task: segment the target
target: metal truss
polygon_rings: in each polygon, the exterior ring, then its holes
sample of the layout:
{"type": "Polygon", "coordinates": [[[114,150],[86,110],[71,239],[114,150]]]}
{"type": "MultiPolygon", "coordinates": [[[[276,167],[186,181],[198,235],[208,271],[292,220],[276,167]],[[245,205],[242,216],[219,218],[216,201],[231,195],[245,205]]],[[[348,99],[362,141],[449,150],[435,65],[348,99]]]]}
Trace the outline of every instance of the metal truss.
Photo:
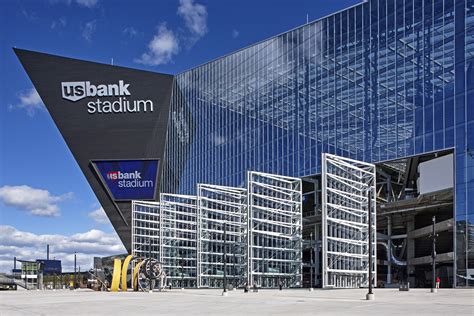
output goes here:
{"type": "MultiPolygon", "coordinates": [[[[132,201],[132,256],[135,258],[151,258],[159,260],[160,254],[160,233],[159,235],[160,227],[160,203],[158,202],[132,201]]],[[[135,259],[133,265],[134,269],[137,263],[135,259]]]]}
{"type": "Polygon", "coordinates": [[[157,259],[162,264],[169,283],[175,287],[222,287],[225,275],[229,285],[236,287],[243,286],[246,282],[249,286],[276,287],[280,285],[288,287],[300,287],[302,282],[302,184],[300,179],[256,172],[248,172],[248,189],[204,184],[197,184],[197,196],[169,194],[160,194],[161,202],[132,201],[132,254],[137,257],[157,259]]]}
{"type": "Polygon", "coordinates": [[[225,273],[229,284],[235,287],[241,286],[245,283],[247,240],[247,189],[204,184],[198,184],[197,188],[199,223],[198,260],[198,287],[222,287],[225,273]]]}
{"type": "Polygon", "coordinates": [[[151,257],[161,262],[166,273],[168,282],[174,287],[196,287],[196,259],[197,229],[196,197],[183,195],[161,194],[161,202],[132,201],[132,254],[136,257],[147,258],[151,257]]]}
{"type": "Polygon", "coordinates": [[[374,277],[373,281],[376,285],[376,193],[376,172],[375,165],[329,154],[322,154],[322,258],[323,288],[333,287],[340,288],[354,288],[368,286],[369,256],[368,220],[369,216],[368,203],[369,192],[371,191],[371,207],[370,212],[372,216],[372,239],[373,259],[372,272],[374,277]]]}
{"type": "Polygon", "coordinates": [[[160,257],[167,275],[167,278],[173,287],[196,287],[197,267],[197,217],[196,196],[168,194],[161,194],[160,223],[160,228],[159,232],[160,238],[160,257]]]}
{"type": "Polygon", "coordinates": [[[257,285],[263,287],[277,287],[281,284],[286,287],[300,287],[302,283],[302,184],[301,179],[249,171],[247,175],[249,212],[248,229],[248,264],[247,268],[248,282],[250,286],[257,285]]]}

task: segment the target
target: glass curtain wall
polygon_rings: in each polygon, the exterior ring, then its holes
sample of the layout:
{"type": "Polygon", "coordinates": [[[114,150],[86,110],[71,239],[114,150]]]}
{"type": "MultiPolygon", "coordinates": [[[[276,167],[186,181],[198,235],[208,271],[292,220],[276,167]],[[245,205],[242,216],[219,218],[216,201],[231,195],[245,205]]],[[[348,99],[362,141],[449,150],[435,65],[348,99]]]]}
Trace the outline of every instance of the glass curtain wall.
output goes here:
{"type": "Polygon", "coordinates": [[[244,187],[246,170],[251,170],[297,177],[320,173],[322,152],[373,163],[454,147],[455,153],[455,215],[456,286],[473,285],[468,276],[474,268],[474,62],[474,0],[370,0],[243,49],[178,75],[173,90],[162,191],[194,195],[196,183],[208,183],[244,187]]]}

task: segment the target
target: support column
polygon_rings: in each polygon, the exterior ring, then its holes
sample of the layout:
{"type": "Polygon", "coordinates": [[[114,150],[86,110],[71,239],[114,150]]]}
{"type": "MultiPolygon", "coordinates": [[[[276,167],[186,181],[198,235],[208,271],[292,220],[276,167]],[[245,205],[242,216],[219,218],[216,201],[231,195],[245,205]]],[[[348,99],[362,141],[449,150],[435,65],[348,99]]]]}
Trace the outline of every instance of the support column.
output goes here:
{"type": "Polygon", "coordinates": [[[413,265],[409,265],[408,263],[412,261],[415,257],[415,239],[409,237],[408,234],[415,229],[415,221],[414,216],[411,216],[411,217],[407,219],[407,249],[406,247],[407,255],[407,281],[410,282],[410,287],[414,287],[415,285],[415,277],[413,276],[415,269],[413,265]]]}
{"type": "Polygon", "coordinates": [[[319,183],[318,179],[315,179],[314,182],[314,209],[315,213],[316,213],[320,205],[320,199],[319,192],[320,188],[319,187],[319,183]]]}
{"type": "MultiPolygon", "coordinates": [[[[321,273],[320,264],[320,234],[321,224],[314,224],[313,230],[314,241],[312,250],[313,252],[313,262],[311,267],[313,270],[313,286],[318,287],[320,286],[321,273]]],[[[314,183],[314,212],[316,216],[320,207],[321,203],[320,198],[320,193],[319,180],[315,178],[314,183]]]]}
{"type": "Polygon", "coordinates": [[[387,274],[386,283],[391,285],[392,281],[392,272],[391,274],[392,268],[392,259],[391,261],[392,245],[391,237],[392,235],[392,219],[390,215],[387,218],[387,239],[388,247],[387,260],[388,264],[387,267],[387,274]]]}
{"type": "Polygon", "coordinates": [[[314,233],[314,282],[315,286],[319,287],[320,286],[320,282],[321,276],[320,278],[321,273],[320,262],[320,242],[321,244],[320,236],[320,232],[321,226],[317,224],[315,224],[313,229],[314,233]]]}

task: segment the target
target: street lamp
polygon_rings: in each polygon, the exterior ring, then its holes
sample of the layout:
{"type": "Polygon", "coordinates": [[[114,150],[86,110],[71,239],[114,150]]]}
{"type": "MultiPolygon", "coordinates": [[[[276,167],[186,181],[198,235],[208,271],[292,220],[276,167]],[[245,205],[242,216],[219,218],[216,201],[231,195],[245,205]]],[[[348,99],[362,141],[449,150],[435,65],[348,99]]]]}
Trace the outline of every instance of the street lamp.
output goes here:
{"type": "Polygon", "coordinates": [[[310,235],[310,291],[313,291],[313,251],[314,253],[313,244],[313,232],[311,232],[310,235]]]}
{"type": "Polygon", "coordinates": [[[372,279],[372,273],[373,259],[372,255],[373,251],[372,246],[372,200],[371,202],[372,197],[371,184],[369,184],[367,198],[368,196],[368,204],[367,202],[368,208],[368,243],[369,241],[368,249],[369,255],[368,262],[369,260],[368,282],[369,282],[368,287],[368,292],[366,296],[367,301],[368,300],[374,300],[373,288],[372,279]]]}
{"type": "Polygon", "coordinates": [[[436,222],[436,218],[434,215],[432,218],[432,286],[431,290],[432,294],[437,292],[436,283],[436,230],[435,226],[436,222]]]}
{"type": "Polygon", "coordinates": [[[223,270],[224,268],[223,275],[223,291],[222,296],[227,296],[227,282],[226,265],[227,257],[226,248],[227,244],[226,239],[227,239],[226,230],[226,223],[224,220],[224,228],[223,237],[224,241],[223,258],[223,270]]]}
{"type": "MultiPolygon", "coordinates": [[[[152,251],[151,242],[151,238],[149,238],[148,241],[148,272],[149,286],[149,290],[150,294],[153,290],[152,287],[152,251]]],[[[145,267],[146,269],[146,266],[145,267]]]]}
{"type": "Polygon", "coordinates": [[[234,245],[230,248],[232,249],[232,254],[233,258],[232,263],[233,261],[233,267],[232,272],[233,270],[233,277],[232,275],[233,281],[233,287],[235,290],[238,286],[237,271],[236,265],[237,267],[236,254],[236,246],[238,245],[234,245]]]}
{"type": "Polygon", "coordinates": [[[73,288],[76,289],[76,283],[77,281],[76,268],[77,261],[76,258],[77,260],[76,255],[76,251],[74,254],[74,281],[73,288]]]}
{"type": "Polygon", "coordinates": [[[181,251],[179,252],[180,256],[181,273],[181,290],[184,290],[184,264],[183,251],[181,251]]]}

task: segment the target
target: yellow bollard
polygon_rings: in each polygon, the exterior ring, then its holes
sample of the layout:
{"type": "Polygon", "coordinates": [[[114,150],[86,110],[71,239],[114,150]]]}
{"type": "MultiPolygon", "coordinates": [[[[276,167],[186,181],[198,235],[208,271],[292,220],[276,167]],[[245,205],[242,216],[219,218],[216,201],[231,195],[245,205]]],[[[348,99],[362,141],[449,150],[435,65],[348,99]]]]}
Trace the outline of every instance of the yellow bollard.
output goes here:
{"type": "MultiPolygon", "coordinates": [[[[128,267],[132,259],[132,255],[128,255],[124,261],[123,264],[121,274],[121,288],[123,292],[126,292],[127,290],[127,277],[128,267]]],[[[132,288],[133,286],[133,272],[132,274],[132,288]]]]}
{"type": "Polygon", "coordinates": [[[121,272],[121,260],[119,259],[114,259],[114,265],[112,282],[110,290],[113,292],[117,292],[119,287],[121,272]]]}

